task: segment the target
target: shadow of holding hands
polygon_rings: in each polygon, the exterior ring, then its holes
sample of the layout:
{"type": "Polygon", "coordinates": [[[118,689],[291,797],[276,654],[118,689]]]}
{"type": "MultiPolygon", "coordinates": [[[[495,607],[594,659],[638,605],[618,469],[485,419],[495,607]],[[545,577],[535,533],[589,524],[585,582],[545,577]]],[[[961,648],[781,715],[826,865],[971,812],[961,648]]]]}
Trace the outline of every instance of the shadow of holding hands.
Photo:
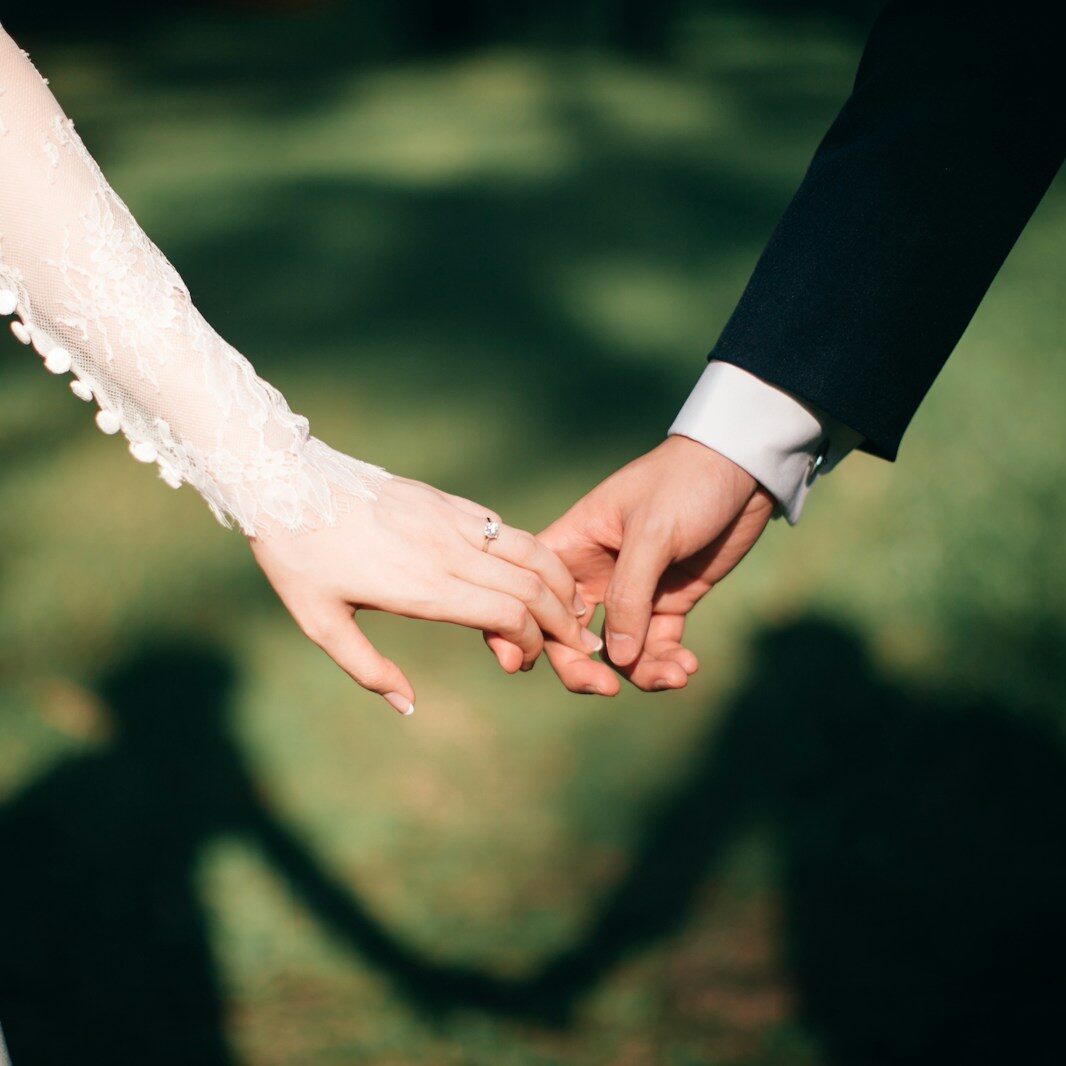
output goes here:
{"type": "Polygon", "coordinates": [[[224,1064],[235,1060],[224,1035],[222,990],[194,877],[202,851],[221,836],[240,838],[255,847],[304,907],[365,961],[383,967],[411,1000],[436,987],[437,972],[383,932],[357,899],[269,809],[228,727],[229,695],[235,678],[228,660],[214,650],[187,643],[143,648],[103,682],[99,691],[113,720],[114,740],[107,748],[63,760],[0,808],[0,1017],[14,1064],[224,1064]]]}
{"type": "Polygon", "coordinates": [[[857,637],[835,624],[808,618],[761,635],[749,679],[647,820],[627,873],[605,894],[580,940],[526,980],[510,981],[422,958],[385,930],[344,883],[271,813],[226,726],[231,667],[214,651],[173,646],[142,650],[100,688],[117,726],[112,746],[59,763],[0,809],[0,1011],[15,1063],[226,1063],[234,1060],[225,1038],[221,990],[193,874],[200,850],[224,833],[248,840],[333,938],[392,979],[403,996],[429,1019],[454,1009],[481,1010],[534,1024],[569,1027],[583,999],[624,959],[654,943],[684,933],[702,889],[743,835],[770,833],[779,859],[786,961],[802,1022],[832,1064],[1058,1062],[1066,940],[1066,762],[1057,736],[1006,707],[916,693],[880,673],[857,637]]]}
{"type": "Polygon", "coordinates": [[[638,948],[683,931],[699,891],[740,836],[753,831],[770,833],[780,865],[785,958],[802,1025],[818,1039],[826,1062],[841,1066],[964,1062],[1048,1064],[1060,1061],[1066,930],[1066,765],[1059,736],[1008,708],[977,700],[936,697],[914,692],[879,673],[861,640],[836,624],[812,618],[766,632],[758,639],[750,678],[673,791],[652,815],[626,877],[608,894],[584,939],[549,965],[526,992],[554,1013],[568,1010],[614,966],[638,948]]]}

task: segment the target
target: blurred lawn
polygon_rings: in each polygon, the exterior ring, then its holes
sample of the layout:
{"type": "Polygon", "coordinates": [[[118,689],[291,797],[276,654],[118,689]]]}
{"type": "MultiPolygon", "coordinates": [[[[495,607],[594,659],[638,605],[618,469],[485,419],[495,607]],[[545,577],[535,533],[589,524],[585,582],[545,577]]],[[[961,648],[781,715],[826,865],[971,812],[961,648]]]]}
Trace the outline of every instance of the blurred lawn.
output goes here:
{"type": "MultiPolygon", "coordinates": [[[[420,713],[401,722],[356,688],[297,633],[258,576],[239,536],[220,532],[193,492],[168,493],[14,342],[2,342],[0,412],[0,820],[53,774],[113,744],[98,678],[160,640],[207,642],[234,666],[234,733],[260,797],[393,939],[434,963],[520,980],[580,943],[647,840],[649,821],[705,756],[718,774],[716,842],[678,895],[649,901],[678,912],[648,929],[581,988],[565,1025],[473,1007],[433,1012],[336,931],[245,834],[204,830],[189,869],[225,997],[224,1030],[240,1062],[821,1064],[834,1037],[813,999],[797,932],[796,837],[782,844],[780,807],[759,805],[713,753],[739,692],[762,684],[753,639],[769,627],[818,614],[869,648],[883,677],[933,716],[977,702],[1057,745],[1066,680],[1066,568],[1059,539],[1066,524],[1062,279],[1066,271],[1066,192],[1060,179],[1039,210],[912,429],[896,468],[858,455],[818,488],[798,529],[772,528],[753,557],[695,616],[689,636],[704,665],[686,693],[595,702],[566,695],[543,665],[527,677],[501,677],[474,634],[389,619],[367,619],[372,636],[411,672],[420,713]]],[[[335,446],[490,504],[515,524],[542,527],[599,477],[660,439],[824,129],[847,92],[861,41],[832,21],[718,14],[680,26],[669,64],[604,53],[511,47],[399,64],[314,59],[328,23],[264,18],[188,20],[120,46],[43,46],[34,55],[116,187],[185,276],[203,311],[335,446]]],[[[782,721],[838,698],[832,644],[811,652],[823,688],[781,689],[782,721]]],[[[698,848],[699,825],[676,846],[698,848]]]]}

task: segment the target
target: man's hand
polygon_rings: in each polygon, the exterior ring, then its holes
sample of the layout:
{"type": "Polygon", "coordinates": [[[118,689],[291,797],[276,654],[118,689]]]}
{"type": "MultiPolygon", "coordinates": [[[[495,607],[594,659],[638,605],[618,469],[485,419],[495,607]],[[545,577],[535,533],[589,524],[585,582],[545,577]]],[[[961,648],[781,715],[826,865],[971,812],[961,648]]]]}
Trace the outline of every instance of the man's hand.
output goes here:
{"type": "MultiPolygon", "coordinates": [[[[761,534],[774,508],[773,498],[744,470],[707,446],[676,435],[606,479],[543,532],[539,538],[561,558],[573,575],[589,613],[602,601],[605,605],[604,635],[611,664],[636,686],[647,691],[681,688],[698,667],[698,658],[681,644],[686,613],[739,563],[761,534]]],[[[572,691],[615,695],[620,687],[616,677],[603,665],[550,640],[546,645],[547,655],[563,683],[572,691]]]]}

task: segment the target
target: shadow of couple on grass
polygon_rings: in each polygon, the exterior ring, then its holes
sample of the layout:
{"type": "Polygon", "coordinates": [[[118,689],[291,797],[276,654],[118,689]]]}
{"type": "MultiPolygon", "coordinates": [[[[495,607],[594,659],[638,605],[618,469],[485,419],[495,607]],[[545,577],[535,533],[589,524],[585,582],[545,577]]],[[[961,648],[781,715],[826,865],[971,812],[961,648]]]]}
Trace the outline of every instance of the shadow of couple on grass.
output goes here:
{"type": "Polygon", "coordinates": [[[701,888],[722,864],[731,845],[754,830],[771,834],[781,871],[784,952],[801,1022],[833,1064],[1058,1062],[1066,949],[1066,763],[1058,736],[1013,709],[972,698],[954,700],[913,691],[880,673],[858,637],[835,624],[808,618],[758,637],[750,677],[649,815],[627,871],[603,897],[579,941],[524,980],[507,980],[423,958],[386,930],[337,874],[271,812],[226,724],[233,670],[218,652],[186,645],[144,649],[100,686],[116,727],[111,745],[61,761],[0,808],[0,1014],[15,1063],[229,1063],[221,988],[194,876],[202,849],[223,835],[250,842],[334,940],[386,975],[420,1012],[434,1018],[455,1008],[566,1028],[585,995],[626,958],[657,941],[683,935],[701,888]]]}

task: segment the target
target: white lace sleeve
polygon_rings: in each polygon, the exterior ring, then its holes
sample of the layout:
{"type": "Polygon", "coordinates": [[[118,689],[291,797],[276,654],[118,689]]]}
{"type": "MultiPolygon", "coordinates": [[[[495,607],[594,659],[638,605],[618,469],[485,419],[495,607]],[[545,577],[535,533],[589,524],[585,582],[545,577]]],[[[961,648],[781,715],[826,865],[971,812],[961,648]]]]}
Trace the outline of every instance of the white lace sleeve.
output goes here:
{"type": "Polygon", "coordinates": [[[114,193],[28,57],[0,27],[0,314],[16,316],[10,326],[17,339],[34,347],[52,374],[74,373],[69,386],[78,398],[99,404],[96,422],[105,433],[124,433],[136,460],[157,464],[163,481],[176,488],[185,480],[196,488],[226,526],[232,518],[247,534],[260,535],[278,528],[297,531],[332,523],[351,499],[371,499],[384,471],[341,454],[309,435],[307,420],[293,413],[279,392],[256,375],[250,363],[215,333],[195,308],[181,277],[142,231],[121,199],[114,193]]]}

